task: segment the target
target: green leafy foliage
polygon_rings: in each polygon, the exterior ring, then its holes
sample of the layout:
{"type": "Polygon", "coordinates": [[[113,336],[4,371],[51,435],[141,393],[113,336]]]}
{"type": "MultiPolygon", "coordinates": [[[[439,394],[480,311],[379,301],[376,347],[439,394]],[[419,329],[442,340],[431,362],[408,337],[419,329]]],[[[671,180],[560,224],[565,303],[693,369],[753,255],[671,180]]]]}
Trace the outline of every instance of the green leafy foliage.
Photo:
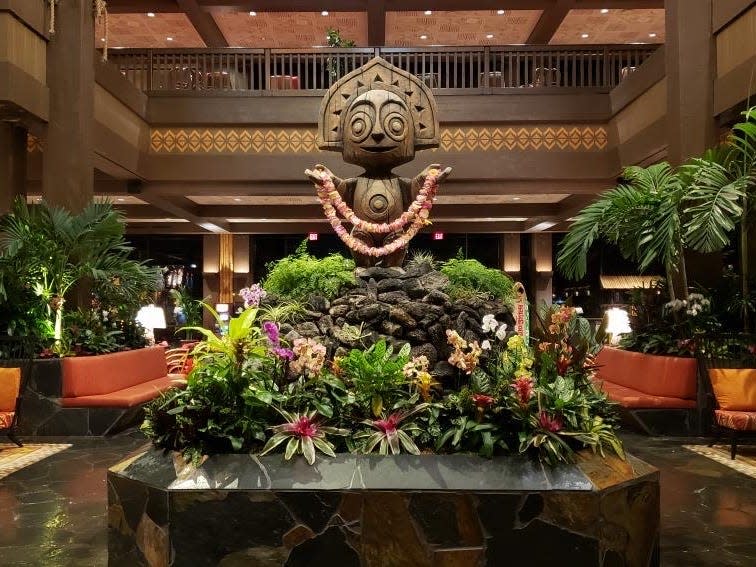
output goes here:
{"type": "Polygon", "coordinates": [[[355,283],[354,274],[354,261],[339,254],[330,254],[321,260],[307,253],[305,240],[295,253],[273,263],[269,268],[269,272],[262,284],[266,291],[288,299],[305,302],[312,294],[319,294],[329,298],[335,297],[343,287],[350,286],[355,283]]]}
{"type": "MultiPolygon", "coordinates": [[[[132,248],[125,240],[125,222],[122,215],[106,203],[91,203],[82,211],[75,215],[62,208],[44,203],[29,207],[23,198],[15,201],[11,211],[0,220],[0,311],[8,309],[4,303],[17,301],[17,297],[9,294],[25,289],[20,295],[22,302],[15,312],[12,330],[22,328],[52,334],[58,341],[63,338],[63,318],[66,301],[73,304],[75,299],[70,292],[75,286],[85,282],[91,287],[91,295],[99,309],[111,312],[121,319],[131,319],[148,295],[162,288],[162,279],[157,269],[131,258],[132,248]],[[20,321],[24,316],[37,319],[20,321]],[[51,323],[40,323],[40,316],[51,323]]],[[[77,306],[89,309],[89,304],[77,306]]]]}
{"type": "Polygon", "coordinates": [[[548,463],[571,462],[577,450],[613,451],[622,457],[622,447],[617,438],[612,406],[591,384],[591,357],[598,349],[592,329],[571,310],[540,310],[539,348],[531,349],[520,336],[497,333],[501,326],[490,321],[492,347],[478,360],[467,360],[474,368],[461,381],[462,387],[437,388],[424,357],[410,359],[409,345],[396,351],[383,340],[366,349],[357,348],[324,364],[324,348],[308,339],[297,339],[289,351],[270,321],[257,327],[258,309],[251,308],[230,321],[227,335],[219,338],[206,329],[195,329],[206,338],[194,350],[195,363],[186,390],[169,392],[148,406],[143,429],[158,447],[179,451],[196,463],[207,453],[248,451],[265,454],[281,451],[286,460],[300,454],[312,465],[318,452],[331,457],[338,451],[382,454],[471,451],[486,457],[513,452],[527,453],[548,463]]]}
{"type": "Polygon", "coordinates": [[[463,299],[472,297],[495,298],[511,303],[515,299],[514,281],[498,269],[488,268],[477,260],[469,259],[454,258],[442,263],[440,270],[450,281],[446,290],[452,299],[463,299]]]}

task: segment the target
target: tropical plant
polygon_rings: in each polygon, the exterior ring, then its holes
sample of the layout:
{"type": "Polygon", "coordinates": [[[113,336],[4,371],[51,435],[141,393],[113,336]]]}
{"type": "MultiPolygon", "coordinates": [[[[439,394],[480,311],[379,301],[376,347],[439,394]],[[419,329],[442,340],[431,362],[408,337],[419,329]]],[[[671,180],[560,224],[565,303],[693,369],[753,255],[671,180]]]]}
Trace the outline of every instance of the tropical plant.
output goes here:
{"type": "Polygon", "coordinates": [[[682,171],[688,177],[691,190],[688,195],[690,217],[686,225],[691,247],[697,251],[706,252],[718,250],[727,245],[730,239],[729,234],[735,227],[739,227],[741,316],[745,331],[750,330],[750,319],[754,307],[748,303],[751,296],[750,283],[750,244],[749,233],[752,223],[751,217],[754,210],[754,193],[756,189],[756,107],[752,107],[742,113],[743,121],[733,126],[732,131],[725,143],[695,160],[682,171]]]}
{"type": "Polygon", "coordinates": [[[640,271],[645,271],[658,261],[666,270],[670,299],[686,298],[688,289],[684,253],[684,238],[681,211],[686,189],[678,173],[668,163],[664,162],[646,168],[634,166],[625,169],[623,175],[624,182],[600,196],[598,200],[584,208],[576,217],[560,247],[557,259],[558,266],[567,277],[577,279],[584,277],[587,271],[587,254],[592,245],[599,240],[617,245],[623,257],[636,263],[640,271]]]}
{"type": "Polygon", "coordinates": [[[287,440],[284,457],[288,461],[294,454],[302,454],[310,465],[314,464],[316,449],[329,456],[335,457],[334,446],[326,437],[327,434],[338,435],[346,435],[350,431],[321,425],[316,418],[316,412],[311,412],[304,414],[292,414],[279,409],[279,413],[284,417],[286,423],[271,427],[274,433],[267,442],[260,454],[265,455],[287,440]]]}
{"type": "Polygon", "coordinates": [[[178,288],[170,289],[169,294],[174,303],[175,308],[181,315],[183,320],[183,324],[189,326],[196,326],[201,324],[202,320],[202,312],[203,306],[202,301],[193,298],[191,291],[185,285],[178,288]]]}
{"type": "Polygon", "coordinates": [[[383,413],[385,408],[390,407],[401,398],[408,381],[403,369],[409,360],[410,347],[407,342],[395,355],[392,346],[386,344],[385,340],[380,340],[365,350],[353,349],[344,357],[339,360],[339,364],[344,380],[354,385],[356,392],[357,402],[369,413],[376,417],[380,417],[383,413]]]}
{"type": "MultiPolygon", "coordinates": [[[[341,37],[340,30],[331,28],[328,28],[326,37],[327,41],[327,46],[331,48],[352,48],[356,45],[354,40],[346,39],[341,37]]],[[[338,79],[342,74],[342,63],[337,55],[336,57],[329,57],[327,60],[327,68],[332,79],[338,79]]]]}
{"type": "Polygon", "coordinates": [[[438,265],[438,262],[435,257],[431,252],[423,250],[413,250],[410,257],[406,262],[405,267],[408,271],[431,271],[436,269],[438,265]]]}
{"type": "Polygon", "coordinates": [[[406,411],[396,411],[383,418],[361,422],[370,427],[373,431],[369,430],[361,432],[355,435],[355,439],[364,439],[363,451],[370,454],[376,447],[380,455],[387,455],[389,451],[393,454],[398,454],[403,450],[412,454],[420,454],[420,450],[410,436],[420,431],[420,427],[414,422],[402,427],[402,423],[414,415],[424,411],[431,405],[427,403],[421,403],[406,411]]]}
{"type": "Polygon", "coordinates": [[[101,301],[120,308],[126,305],[135,311],[140,299],[147,293],[159,290],[161,281],[158,270],[130,258],[132,248],[124,241],[125,223],[122,215],[106,203],[90,203],[80,214],[73,214],[62,208],[43,203],[32,207],[28,207],[24,199],[17,198],[11,212],[0,219],[0,257],[4,263],[13,263],[18,270],[14,273],[4,270],[0,271],[0,298],[7,300],[7,290],[19,286],[8,280],[17,278],[30,287],[37,298],[46,308],[50,319],[54,319],[54,336],[56,340],[62,339],[64,303],[71,298],[71,290],[78,285],[90,284],[92,294],[101,301]]]}
{"type": "Polygon", "coordinates": [[[270,265],[268,274],[262,283],[263,288],[269,292],[290,300],[306,301],[312,294],[320,294],[330,299],[338,294],[343,288],[354,284],[354,261],[339,254],[331,254],[320,260],[307,252],[307,243],[305,239],[300,245],[294,254],[277,261],[270,265]]]}
{"type": "Polygon", "coordinates": [[[479,297],[488,299],[495,298],[511,303],[515,300],[514,281],[498,269],[487,268],[477,260],[460,258],[458,257],[447,261],[442,264],[440,270],[449,280],[446,291],[452,299],[463,299],[471,297],[479,297]]]}

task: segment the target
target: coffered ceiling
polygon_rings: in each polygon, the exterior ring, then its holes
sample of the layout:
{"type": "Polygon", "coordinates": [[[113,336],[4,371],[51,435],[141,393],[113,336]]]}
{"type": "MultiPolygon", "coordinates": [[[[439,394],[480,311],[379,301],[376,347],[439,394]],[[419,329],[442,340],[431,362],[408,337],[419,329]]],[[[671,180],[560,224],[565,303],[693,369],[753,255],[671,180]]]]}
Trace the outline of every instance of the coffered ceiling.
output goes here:
{"type": "Polygon", "coordinates": [[[149,48],[170,47],[261,47],[307,49],[325,44],[327,29],[339,29],[343,38],[354,40],[358,46],[380,45],[410,47],[440,45],[469,46],[542,43],[562,44],[635,43],[662,43],[664,39],[664,17],[663,0],[502,0],[498,3],[485,0],[430,2],[387,0],[380,5],[366,0],[349,0],[316,3],[312,0],[293,0],[245,2],[238,0],[168,0],[138,2],[134,0],[110,0],[109,46],[114,47],[149,48]],[[430,8],[441,5],[445,10],[413,10],[409,8],[427,4],[430,8]],[[474,9],[483,5],[500,9],[474,9]],[[320,6],[333,7],[329,10],[321,10],[320,6]]]}
{"type": "Polygon", "coordinates": [[[617,44],[640,43],[664,43],[665,31],[665,9],[637,9],[633,10],[617,9],[604,11],[599,9],[591,10],[580,10],[570,10],[550,41],[554,44],[617,44]]]}

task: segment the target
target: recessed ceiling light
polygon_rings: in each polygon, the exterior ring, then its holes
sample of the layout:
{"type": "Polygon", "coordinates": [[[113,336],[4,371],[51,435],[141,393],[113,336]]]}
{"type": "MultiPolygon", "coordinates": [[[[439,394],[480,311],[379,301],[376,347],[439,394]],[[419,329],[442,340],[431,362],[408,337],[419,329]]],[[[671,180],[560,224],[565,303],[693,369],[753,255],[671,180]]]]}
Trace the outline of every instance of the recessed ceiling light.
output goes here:
{"type": "Polygon", "coordinates": [[[149,12],[148,11],[147,16],[153,18],[151,17],[155,17],[155,13],[151,12],[149,12]]]}
{"type": "Polygon", "coordinates": [[[657,34],[655,33],[649,33],[649,37],[652,38],[653,38],[657,37],[657,34]]]}
{"type": "Polygon", "coordinates": [[[325,10],[321,12],[321,16],[328,16],[329,14],[329,12],[325,10]]]}
{"type": "Polygon", "coordinates": [[[101,38],[101,42],[105,42],[105,38],[103,38],[105,37],[101,38]]]}
{"type": "Polygon", "coordinates": [[[522,199],[519,197],[513,197],[512,200],[514,201],[518,201],[522,199]]]}
{"type": "Polygon", "coordinates": [[[234,198],[234,201],[237,202],[241,202],[241,198],[234,198]]]}
{"type": "Polygon", "coordinates": [[[426,15],[432,15],[432,11],[430,10],[425,10],[424,13],[426,15]]]}
{"type": "Polygon", "coordinates": [[[492,34],[487,34],[486,37],[487,39],[491,39],[495,36],[492,34]]]}
{"type": "Polygon", "coordinates": [[[173,37],[166,37],[166,40],[169,41],[173,41],[173,37]]]}
{"type": "Polygon", "coordinates": [[[425,40],[426,40],[428,36],[424,34],[422,35],[420,35],[420,39],[425,40]]]}
{"type": "Polygon", "coordinates": [[[503,15],[505,14],[505,10],[501,9],[500,9],[496,11],[498,15],[503,15]]]}
{"type": "Polygon", "coordinates": [[[588,33],[584,33],[580,36],[584,39],[589,37],[589,34],[588,33]]]}
{"type": "Polygon", "coordinates": [[[601,13],[603,14],[607,14],[609,11],[609,9],[603,8],[605,9],[601,9],[601,13]]]}
{"type": "Polygon", "coordinates": [[[126,200],[122,197],[118,197],[120,198],[117,198],[117,201],[122,202],[126,200]]]}
{"type": "Polygon", "coordinates": [[[253,17],[257,15],[258,14],[254,11],[250,11],[249,14],[249,16],[253,16],[253,17]]]}

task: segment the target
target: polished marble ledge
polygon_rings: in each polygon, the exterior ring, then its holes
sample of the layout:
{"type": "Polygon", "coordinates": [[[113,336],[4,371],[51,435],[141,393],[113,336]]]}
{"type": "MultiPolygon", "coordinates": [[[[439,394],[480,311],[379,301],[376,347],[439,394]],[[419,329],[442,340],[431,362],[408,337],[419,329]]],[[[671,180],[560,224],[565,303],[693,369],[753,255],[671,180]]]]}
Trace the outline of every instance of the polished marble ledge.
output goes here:
{"type": "Polygon", "coordinates": [[[395,455],[389,456],[340,454],[333,458],[319,456],[311,467],[300,456],[286,462],[281,455],[260,456],[245,454],[221,454],[208,457],[197,467],[185,462],[179,454],[151,449],[130,457],[110,469],[110,474],[137,481],[159,489],[173,491],[215,489],[230,490],[295,491],[339,491],[343,490],[513,492],[553,491],[592,492],[642,479],[658,481],[658,470],[631,455],[625,461],[613,456],[602,457],[588,452],[581,453],[576,464],[550,467],[522,456],[505,456],[488,459],[466,454],[440,455],[395,455]]]}

